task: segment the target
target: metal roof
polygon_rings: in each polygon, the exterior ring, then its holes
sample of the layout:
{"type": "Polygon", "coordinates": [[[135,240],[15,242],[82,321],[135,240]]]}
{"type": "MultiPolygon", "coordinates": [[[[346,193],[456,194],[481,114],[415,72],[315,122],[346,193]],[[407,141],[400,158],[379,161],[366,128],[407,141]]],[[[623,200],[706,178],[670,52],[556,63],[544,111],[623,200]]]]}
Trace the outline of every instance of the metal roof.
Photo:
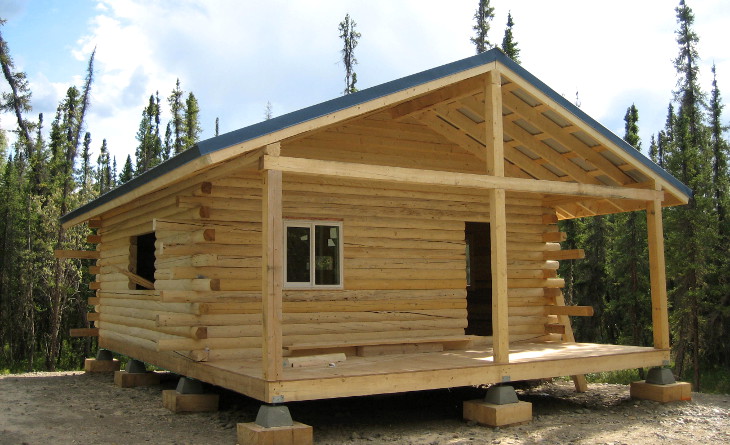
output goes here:
{"type": "Polygon", "coordinates": [[[129,192],[202,156],[304,123],[332,113],[352,107],[414,87],[497,61],[519,76],[577,118],[606,138],[627,154],[688,196],[692,195],[693,191],[623,140],[545,84],[521,66],[514,62],[500,50],[496,48],[486,52],[438,67],[365,89],[352,94],[342,96],[199,142],[188,150],[175,156],[90,202],[68,213],[61,218],[62,223],[71,220],[129,192]]]}

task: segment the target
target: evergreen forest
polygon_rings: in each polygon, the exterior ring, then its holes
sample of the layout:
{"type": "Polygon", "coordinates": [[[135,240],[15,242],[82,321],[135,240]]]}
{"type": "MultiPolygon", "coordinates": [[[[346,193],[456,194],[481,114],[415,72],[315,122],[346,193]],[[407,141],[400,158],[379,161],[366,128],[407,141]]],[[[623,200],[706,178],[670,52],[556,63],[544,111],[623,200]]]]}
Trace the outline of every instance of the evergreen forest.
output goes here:
{"type": "MultiPolygon", "coordinates": [[[[76,369],[97,350],[94,337],[73,338],[68,334],[71,328],[92,327],[85,315],[94,309],[86,303],[95,291],[89,288],[91,259],[56,259],[55,250],[95,250],[93,229],[83,225],[64,230],[58,221],[63,215],[193,146],[201,138],[200,108],[194,94],[183,90],[179,79],[166,97],[154,91],[141,111],[135,154],[117,162],[103,136],[88,132],[86,122],[94,80],[94,52],[90,55],[83,83],[69,88],[52,116],[34,115],[31,105],[31,92],[26,74],[15,67],[9,42],[4,41],[0,18],[0,59],[3,75],[0,119],[13,122],[14,139],[0,131],[0,372],[76,369]],[[169,111],[170,120],[162,123],[163,106],[169,111]]],[[[715,79],[709,86],[700,83],[698,43],[701,37],[695,32],[693,10],[682,0],[676,8],[676,57],[673,62],[677,83],[667,110],[663,128],[655,128],[649,141],[639,140],[640,110],[631,103],[626,103],[624,139],[693,190],[689,204],[663,210],[673,366],[675,375],[693,383],[695,390],[730,391],[730,212],[728,169],[728,131],[720,87],[715,79]]],[[[588,305],[595,309],[595,316],[572,318],[577,341],[652,346],[651,305],[645,211],[565,220],[560,229],[568,234],[563,249],[585,249],[586,259],[561,262],[559,274],[567,281],[563,291],[567,304],[588,305]]],[[[519,64],[518,19],[509,14],[502,41],[496,45],[488,39],[494,12],[489,0],[477,0],[472,41],[478,54],[497,46],[519,64]]],[[[348,13],[338,27],[345,82],[344,88],[332,88],[345,94],[356,93],[355,51],[361,34],[348,13]]],[[[263,113],[266,119],[273,117],[270,102],[263,113]]]]}

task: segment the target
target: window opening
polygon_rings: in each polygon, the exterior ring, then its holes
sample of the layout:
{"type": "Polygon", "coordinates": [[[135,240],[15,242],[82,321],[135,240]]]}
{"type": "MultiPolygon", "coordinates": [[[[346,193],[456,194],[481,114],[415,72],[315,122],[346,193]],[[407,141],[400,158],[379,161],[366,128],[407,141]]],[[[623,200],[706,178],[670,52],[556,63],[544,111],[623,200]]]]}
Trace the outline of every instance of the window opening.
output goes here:
{"type": "MultiPolygon", "coordinates": [[[[131,272],[149,281],[154,282],[155,268],[155,245],[156,237],[154,232],[146,234],[132,237],[132,247],[130,250],[130,266],[131,272]]],[[[138,284],[134,284],[136,290],[147,289],[138,284]]]]}
{"type": "Polygon", "coordinates": [[[289,287],[342,287],[342,262],[341,223],[333,222],[286,221],[285,226],[286,247],[285,254],[285,284],[289,287]]]}

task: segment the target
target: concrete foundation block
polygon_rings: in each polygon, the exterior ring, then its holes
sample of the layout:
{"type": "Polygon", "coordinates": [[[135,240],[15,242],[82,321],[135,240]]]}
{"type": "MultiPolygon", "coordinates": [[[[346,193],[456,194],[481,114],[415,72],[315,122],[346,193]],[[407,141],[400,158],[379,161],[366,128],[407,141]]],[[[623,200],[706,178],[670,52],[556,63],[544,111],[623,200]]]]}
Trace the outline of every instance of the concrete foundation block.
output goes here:
{"type": "Polygon", "coordinates": [[[126,371],[116,371],[114,375],[114,381],[117,386],[124,388],[143,386],[150,386],[160,384],[160,375],[154,372],[136,373],[129,373],[126,371]]]}
{"type": "Polygon", "coordinates": [[[179,393],[175,390],[162,390],[163,403],[163,407],[174,412],[213,412],[218,410],[219,402],[219,395],[210,393],[206,394],[183,394],[179,393]]]}
{"type": "Polygon", "coordinates": [[[119,371],[121,366],[120,361],[116,359],[110,360],[100,360],[92,358],[89,358],[84,360],[84,368],[85,372],[90,373],[102,373],[119,371]]]}
{"type": "Polygon", "coordinates": [[[678,382],[670,384],[660,385],[648,383],[645,381],[639,381],[630,383],[630,393],[631,397],[637,399],[650,400],[662,403],[666,403],[676,401],[687,401],[691,400],[691,384],[687,382],[678,382]]]}
{"type": "Polygon", "coordinates": [[[481,399],[465,401],[463,407],[463,416],[465,420],[472,420],[484,425],[495,427],[524,423],[532,420],[532,404],[528,402],[520,401],[513,403],[499,405],[488,403],[481,399]]]}
{"type": "Polygon", "coordinates": [[[292,426],[265,428],[253,422],[248,423],[237,423],[237,439],[239,445],[267,445],[271,444],[282,445],[313,445],[313,427],[295,421],[292,426]]]}

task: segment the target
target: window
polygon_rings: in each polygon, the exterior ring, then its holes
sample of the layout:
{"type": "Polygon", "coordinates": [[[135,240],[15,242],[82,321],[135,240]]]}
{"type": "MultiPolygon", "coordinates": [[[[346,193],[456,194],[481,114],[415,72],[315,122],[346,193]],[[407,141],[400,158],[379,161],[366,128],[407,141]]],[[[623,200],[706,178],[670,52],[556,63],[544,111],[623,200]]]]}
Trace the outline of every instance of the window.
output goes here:
{"type": "Polygon", "coordinates": [[[285,286],[291,288],[325,287],[342,288],[342,223],[325,221],[321,222],[305,221],[284,221],[286,245],[284,259],[284,272],[285,286]]]}
{"type": "MultiPolygon", "coordinates": [[[[144,279],[154,283],[155,267],[155,245],[156,237],[154,232],[146,234],[132,237],[131,241],[130,256],[130,271],[135,274],[144,279]]],[[[135,289],[149,289],[132,280],[132,284],[135,289]]]]}

